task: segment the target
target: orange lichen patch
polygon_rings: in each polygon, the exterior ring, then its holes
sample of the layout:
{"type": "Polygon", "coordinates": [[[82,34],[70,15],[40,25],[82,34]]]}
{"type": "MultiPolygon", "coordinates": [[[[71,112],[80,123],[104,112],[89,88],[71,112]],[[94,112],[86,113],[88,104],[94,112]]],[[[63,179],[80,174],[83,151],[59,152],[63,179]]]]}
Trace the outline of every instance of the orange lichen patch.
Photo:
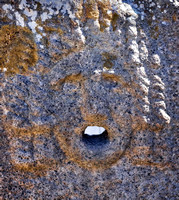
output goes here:
{"type": "Polygon", "coordinates": [[[70,75],[65,77],[65,78],[57,80],[58,81],[52,81],[51,83],[52,89],[57,90],[59,90],[61,85],[66,82],[73,82],[75,85],[75,83],[79,83],[83,81],[84,79],[84,78],[80,73],[78,74],[70,75]]]}
{"type": "Polygon", "coordinates": [[[91,0],[87,1],[84,5],[84,12],[86,13],[84,13],[87,19],[94,19],[94,20],[98,19],[99,15],[99,12],[97,2],[94,0],[91,0]]]}
{"type": "Polygon", "coordinates": [[[124,87],[127,88],[125,87],[129,87],[129,85],[128,84],[122,76],[113,74],[106,73],[102,73],[102,78],[107,81],[111,81],[119,83],[124,87]]]}
{"type": "Polygon", "coordinates": [[[107,52],[103,52],[105,53],[102,53],[102,56],[107,59],[116,60],[117,58],[117,56],[107,52]]]}
{"type": "Polygon", "coordinates": [[[34,41],[32,32],[29,29],[25,27],[10,25],[6,25],[1,27],[0,32],[0,66],[1,70],[6,69],[6,73],[9,74],[16,74],[18,73],[23,74],[29,72],[28,68],[35,65],[37,63],[38,59],[37,47],[34,41]]]}
{"type": "MultiPolygon", "coordinates": [[[[158,38],[160,34],[159,30],[159,26],[160,22],[157,20],[153,21],[152,17],[155,15],[151,14],[150,14],[148,18],[147,22],[150,27],[150,34],[153,39],[157,39],[158,38]],[[155,21],[155,25],[154,23],[155,21]]],[[[168,19],[164,17],[163,20],[164,21],[170,21],[168,19]]]]}
{"type": "Polygon", "coordinates": [[[107,27],[109,27],[110,23],[110,22],[112,19],[112,11],[110,11],[111,9],[111,4],[109,0],[102,0],[104,1],[96,0],[89,0],[83,3],[83,1],[80,1],[80,3],[78,3],[78,8],[79,8],[76,13],[76,16],[83,21],[87,20],[88,19],[98,20],[100,25],[100,30],[102,31],[107,27]]]}
{"type": "Polygon", "coordinates": [[[51,159],[45,158],[46,159],[42,159],[31,163],[22,163],[18,164],[12,161],[11,161],[13,166],[15,169],[16,170],[20,171],[27,172],[31,173],[37,176],[42,176],[46,175],[46,174],[48,171],[56,169],[58,164],[56,160],[55,159],[51,159]]]}
{"type": "Polygon", "coordinates": [[[99,114],[96,115],[91,113],[90,112],[89,110],[82,106],[81,108],[80,106],[80,109],[84,119],[85,120],[90,122],[90,124],[99,125],[100,125],[100,121],[104,120],[103,121],[107,120],[107,116],[99,114]]]}
{"type": "Polygon", "coordinates": [[[147,130],[149,127],[149,125],[145,119],[145,118],[142,117],[144,116],[140,116],[136,115],[137,116],[131,116],[132,118],[132,129],[136,131],[145,130],[147,130]]]}
{"type": "Polygon", "coordinates": [[[109,0],[98,1],[92,0],[90,0],[84,3],[85,14],[86,18],[91,19],[97,19],[99,18],[100,12],[101,12],[103,19],[107,19],[111,20],[112,18],[112,13],[108,12],[111,7],[110,2],[109,0]]]}
{"type": "Polygon", "coordinates": [[[141,154],[146,154],[144,155],[151,154],[152,153],[150,149],[150,147],[146,146],[140,146],[133,148],[132,153],[139,156],[141,154]]]}
{"type": "Polygon", "coordinates": [[[161,124],[157,123],[155,124],[151,124],[149,128],[150,128],[150,130],[156,133],[159,133],[165,126],[165,124],[159,123],[161,124]]]}
{"type": "Polygon", "coordinates": [[[99,18],[100,28],[101,31],[104,31],[104,29],[110,26],[110,23],[112,19],[112,11],[110,11],[111,7],[110,2],[107,0],[103,0],[105,1],[98,1],[98,5],[100,13],[101,14],[99,18]]]}
{"type": "Polygon", "coordinates": [[[112,12],[107,12],[111,9],[111,5],[109,0],[104,0],[102,1],[98,1],[98,5],[102,12],[104,18],[109,19],[111,20],[112,18],[112,12]]]}
{"type": "Polygon", "coordinates": [[[77,18],[81,18],[81,17],[83,14],[83,0],[80,0],[77,4],[76,8],[77,6],[77,12],[75,14],[77,18]]]}
{"type": "Polygon", "coordinates": [[[55,32],[59,34],[60,37],[63,33],[63,32],[60,28],[56,28],[48,26],[43,26],[45,32],[50,34],[51,33],[55,32]]]}
{"type": "Polygon", "coordinates": [[[113,63],[111,60],[106,60],[104,64],[103,65],[104,68],[108,69],[112,68],[114,64],[113,63]]]}
{"type": "Polygon", "coordinates": [[[161,163],[152,162],[152,161],[138,159],[134,159],[133,163],[132,161],[133,165],[138,166],[146,166],[155,167],[161,170],[167,169],[172,167],[172,164],[168,162],[164,163],[161,162],[161,163]]]}
{"type": "Polygon", "coordinates": [[[119,15],[116,13],[115,12],[112,16],[112,22],[111,22],[113,29],[113,31],[115,31],[117,27],[117,22],[119,18],[119,15]]]}
{"type": "Polygon", "coordinates": [[[29,128],[21,128],[15,127],[9,124],[9,123],[7,124],[8,123],[4,124],[6,132],[8,132],[10,136],[15,137],[22,137],[20,136],[24,137],[23,136],[29,137],[27,136],[36,136],[40,135],[44,133],[45,134],[50,132],[50,128],[47,126],[36,126],[29,128]]]}

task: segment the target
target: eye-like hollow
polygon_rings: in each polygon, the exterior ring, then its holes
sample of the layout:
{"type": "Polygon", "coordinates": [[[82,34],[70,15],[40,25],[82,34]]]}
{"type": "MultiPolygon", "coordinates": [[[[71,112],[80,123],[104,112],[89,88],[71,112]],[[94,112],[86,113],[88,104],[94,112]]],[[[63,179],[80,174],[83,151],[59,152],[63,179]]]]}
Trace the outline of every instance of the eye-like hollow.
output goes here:
{"type": "Polygon", "coordinates": [[[82,131],[82,140],[84,143],[86,145],[91,148],[96,148],[104,146],[105,144],[109,143],[109,136],[107,130],[105,128],[96,126],[88,126],[84,131],[83,133],[82,131]]]}
{"type": "Polygon", "coordinates": [[[105,88],[111,90],[116,87],[117,87],[118,83],[116,81],[110,80],[106,80],[104,83],[105,88]]]}
{"type": "Polygon", "coordinates": [[[104,83],[105,87],[110,89],[110,90],[114,88],[120,87],[123,86],[121,87],[126,87],[127,85],[126,81],[125,80],[122,76],[114,74],[107,73],[103,73],[102,76],[104,83]]]}
{"type": "Polygon", "coordinates": [[[52,82],[51,83],[52,88],[55,90],[63,90],[63,91],[68,93],[69,92],[74,92],[80,87],[82,82],[84,79],[84,78],[80,73],[78,74],[73,74],[66,76],[62,79],[56,80],[52,82]]]}
{"type": "Polygon", "coordinates": [[[77,91],[79,88],[80,90],[80,84],[76,82],[75,83],[73,82],[67,82],[63,84],[63,91],[66,93],[73,93],[77,91]]]}

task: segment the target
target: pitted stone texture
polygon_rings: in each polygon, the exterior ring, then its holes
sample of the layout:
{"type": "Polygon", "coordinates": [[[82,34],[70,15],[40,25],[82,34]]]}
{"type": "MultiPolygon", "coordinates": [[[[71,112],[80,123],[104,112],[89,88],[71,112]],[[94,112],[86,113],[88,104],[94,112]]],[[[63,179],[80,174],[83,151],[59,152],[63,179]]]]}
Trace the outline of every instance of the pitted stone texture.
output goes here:
{"type": "MultiPolygon", "coordinates": [[[[2,148],[2,177],[3,189],[2,198],[7,199],[163,199],[177,199],[177,178],[176,174],[177,158],[177,139],[176,89],[177,43],[177,34],[178,20],[177,1],[141,1],[93,0],[83,1],[79,0],[57,1],[38,0],[29,2],[24,0],[17,1],[0,1],[0,33],[7,27],[17,27],[17,30],[26,30],[34,39],[30,42],[22,39],[22,45],[31,49],[38,48],[38,61],[30,62],[31,55],[20,49],[19,59],[25,62],[24,66],[16,62],[7,65],[3,63],[0,80],[2,148]],[[100,137],[91,144],[85,142],[84,131],[89,126],[105,127],[106,133],[104,138],[100,137]],[[12,77],[7,72],[12,69],[17,69],[12,77]],[[21,73],[26,63],[28,74],[21,73]],[[20,56],[26,54],[27,60],[20,56]]],[[[2,58],[11,58],[15,59],[10,46],[3,43],[0,50],[2,58]]],[[[12,49],[17,50],[12,40],[12,49]]],[[[0,38],[5,37],[8,42],[7,33],[0,38]]]]}

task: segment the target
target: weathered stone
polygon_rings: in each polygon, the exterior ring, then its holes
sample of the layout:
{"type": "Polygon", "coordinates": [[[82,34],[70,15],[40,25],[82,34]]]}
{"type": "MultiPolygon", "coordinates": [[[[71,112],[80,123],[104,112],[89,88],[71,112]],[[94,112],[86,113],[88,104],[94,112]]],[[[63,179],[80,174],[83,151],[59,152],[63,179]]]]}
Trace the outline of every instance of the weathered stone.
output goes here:
{"type": "Polygon", "coordinates": [[[157,1],[153,0],[147,1],[95,0],[57,0],[52,1],[44,0],[28,1],[24,0],[12,1],[0,1],[0,97],[1,101],[0,110],[1,119],[0,123],[1,138],[2,190],[1,199],[158,199],[177,199],[177,112],[177,81],[176,77],[178,61],[177,52],[178,30],[178,1],[157,1]],[[90,128],[95,128],[93,135],[90,128]]]}

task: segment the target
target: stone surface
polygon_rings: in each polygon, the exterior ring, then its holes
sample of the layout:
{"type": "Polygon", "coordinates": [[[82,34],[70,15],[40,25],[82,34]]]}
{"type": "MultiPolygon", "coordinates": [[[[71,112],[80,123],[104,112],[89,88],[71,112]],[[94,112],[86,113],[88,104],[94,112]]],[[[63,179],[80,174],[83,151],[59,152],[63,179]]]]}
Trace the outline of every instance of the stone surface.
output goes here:
{"type": "Polygon", "coordinates": [[[102,199],[123,200],[130,199],[177,200],[179,189],[177,183],[178,150],[177,111],[177,93],[178,39],[179,24],[178,19],[178,12],[179,2],[175,0],[140,0],[95,0],[56,0],[52,1],[44,0],[29,1],[23,0],[0,0],[0,103],[1,161],[1,186],[1,199],[70,199],[74,200],[87,199],[102,199]],[[91,136],[84,134],[86,128],[92,126],[102,127],[106,130],[100,135],[91,136]]]}

